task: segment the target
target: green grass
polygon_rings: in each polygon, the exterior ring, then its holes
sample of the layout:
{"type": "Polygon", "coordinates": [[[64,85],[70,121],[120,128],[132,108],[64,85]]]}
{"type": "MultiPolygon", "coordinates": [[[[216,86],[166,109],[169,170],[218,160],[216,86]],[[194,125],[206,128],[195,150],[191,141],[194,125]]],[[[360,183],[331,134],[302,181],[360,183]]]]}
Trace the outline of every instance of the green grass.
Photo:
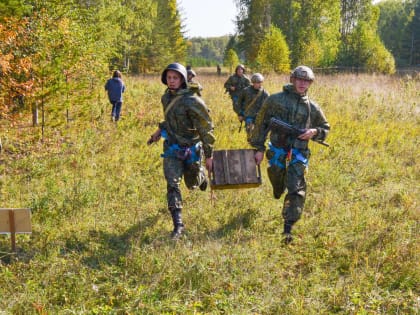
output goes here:
{"type": "MultiPolygon", "coordinates": [[[[159,98],[164,90],[159,77],[128,78],[122,120],[116,125],[110,122],[110,106],[101,90],[96,103],[90,105],[88,115],[79,108],[70,109],[75,120],[62,127],[47,127],[44,142],[40,141],[40,129],[28,127],[31,118],[22,118],[21,128],[9,127],[3,122],[0,134],[3,144],[0,160],[0,199],[2,207],[31,207],[33,235],[17,235],[18,253],[10,253],[10,238],[4,235],[0,236],[0,314],[322,314],[419,314],[420,300],[419,273],[419,196],[420,82],[403,80],[396,77],[342,75],[318,77],[309,95],[320,104],[332,126],[328,148],[311,143],[312,154],[308,176],[308,197],[303,217],[296,226],[296,241],[290,246],[281,245],[282,200],[274,200],[263,163],[263,184],[255,189],[215,191],[216,200],[211,202],[209,193],[182,189],[184,198],[184,219],[187,229],[186,237],[177,242],[170,241],[171,221],[166,206],[166,184],[163,177],[161,143],[147,147],[145,143],[163,116],[159,98]]],[[[239,124],[231,108],[230,100],[223,92],[224,78],[203,74],[199,79],[204,88],[203,97],[211,110],[217,138],[216,150],[247,148],[245,132],[238,133],[239,124]]],[[[272,93],[279,91],[288,77],[268,76],[265,88],[272,93]]],[[[61,120],[56,111],[47,115],[47,120],[61,120]]]]}

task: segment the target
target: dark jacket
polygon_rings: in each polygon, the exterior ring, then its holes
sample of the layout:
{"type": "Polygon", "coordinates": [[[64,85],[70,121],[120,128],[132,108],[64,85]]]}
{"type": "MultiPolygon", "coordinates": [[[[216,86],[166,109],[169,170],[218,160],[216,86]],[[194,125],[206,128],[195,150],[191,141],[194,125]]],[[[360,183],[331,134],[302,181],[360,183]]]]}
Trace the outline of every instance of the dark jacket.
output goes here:
{"type": "Polygon", "coordinates": [[[123,94],[125,90],[125,86],[123,82],[120,78],[116,77],[115,77],[108,80],[105,85],[105,89],[108,93],[108,95],[110,102],[122,102],[123,100],[122,94],[123,94]]]}

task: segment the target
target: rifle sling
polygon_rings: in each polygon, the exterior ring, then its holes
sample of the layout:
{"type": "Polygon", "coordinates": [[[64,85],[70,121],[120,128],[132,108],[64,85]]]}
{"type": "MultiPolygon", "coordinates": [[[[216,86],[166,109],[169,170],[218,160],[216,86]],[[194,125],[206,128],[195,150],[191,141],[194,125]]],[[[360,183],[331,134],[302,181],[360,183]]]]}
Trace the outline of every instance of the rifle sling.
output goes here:
{"type": "Polygon", "coordinates": [[[165,121],[166,119],[167,114],[169,111],[175,104],[183,95],[179,95],[175,97],[169,104],[165,110],[164,113],[165,121]]]}
{"type": "Polygon", "coordinates": [[[259,97],[260,97],[264,90],[262,88],[250,103],[249,103],[245,110],[246,113],[255,103],[259,97]]]}

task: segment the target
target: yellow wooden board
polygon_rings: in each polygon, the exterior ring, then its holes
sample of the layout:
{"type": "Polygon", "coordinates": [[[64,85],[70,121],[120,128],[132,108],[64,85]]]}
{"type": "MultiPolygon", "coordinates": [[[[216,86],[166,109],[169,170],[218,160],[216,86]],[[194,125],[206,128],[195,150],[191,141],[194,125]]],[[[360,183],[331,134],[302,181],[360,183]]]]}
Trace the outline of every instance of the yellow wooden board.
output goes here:
{"type": "Polygon", "coordinates": [[[24,208],[19,209],[7,208],[0,208],[0,234],[11,233],[10,216],[10,211],[13,211],[15,229],[15,233],[32,233],[31,224],[31,210],[24,208]]]}

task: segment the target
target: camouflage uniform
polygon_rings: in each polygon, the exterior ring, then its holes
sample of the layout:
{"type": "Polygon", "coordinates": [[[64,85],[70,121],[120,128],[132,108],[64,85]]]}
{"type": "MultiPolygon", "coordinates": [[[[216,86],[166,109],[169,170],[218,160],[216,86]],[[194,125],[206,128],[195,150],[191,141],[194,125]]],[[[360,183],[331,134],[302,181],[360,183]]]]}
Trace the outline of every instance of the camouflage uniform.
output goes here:
{"type": "Polygon", "coordinates": [[[203,89],[203,88],[199,82],[193,79],[197,76],[196,75],[195,71],[191,69],[187,69],[188,79],[187,85],[190,91],[197,94],[197,95],[201,97],[201,92],[203,89]]]}
{"type": "Polygon", "coordinates": [[[235,73],[235,74],[231,75],[224,84],[224,87],[229,94],[232,100],[233,106],[235,108],[240,92],[251,84],[250,80],[244,73],[242,77],[240,76],[235,73]],[[236,90],[232,91],[231,92],[230,88],[234,85],[235,89],[236,90]]]}
{"type": "Polygon", "coordinates": [[[180,96],[167,113],[164,121],[159,124],[160,129],[166,131],[167,136],[164,142],[164,173],[167,184],[167,197],[168,207],[171,212],[174,209],[182,209],[182,199],[180,189],[180,183],[183,176],[186,185],[190,190],[199,187],[206,179],[204,169],[201,164],[201,159],[202,153],[207,158],[212,156],[213,144],[215,140],[213,133],[213,126],[208,109],[202,99],[196,96],[188,89],[182,89],[173,94],[168,89],[161,99],[164,112],[166,111],[168,106],[175,97],[180,96]],[[184,159],[184,152],[177,152],[188,149],[187,148],[191,149],[198,159],[184,159]],[[176,154],[170,154],[170,148],[178,145],[181,150],[177,150],[176,154]]]}
{"type": "Polygon", "coordinates": [[[255,124],[255,119],[265,100],[270,94],[262,87],[260,89],[256,89],[252,86],[248,86],[239,93],[238,102],[234,106],[234,110],[238,115],[244,117],[246,128],[248,140],[250,139],[250,136],[255,124]]]}
{"type": "MultiPolygon", "coordinates": [[[[287,188],[287,193],[284,200],[284,205],[282,213],[285,222],[291,226],[300,219],[302,211],[304,206],[306,194],[306,184],[304,173],[310,156],[310,152],[308,148],[308,141],[298,139],[286,136],[277,132],[274,128],[270,133],[270,150],[266,151],[266,156],[269,161],[268,175],[273,188],[274,197],[278,200],[287,188]],[[289,161],[286,161],[287,153],[292,153],[289,161]]],[[[283,91],[272,95],[267,98],[257,116],[255,127],[250,143],[259,151],[263,152],[266,150],[265,143],[269,128],[270,120],[273,117],[286,122],[298,128],[317,128],[317,135],[312,139],[323,141],[326,137],[330,127],[320,107],[315,103],[309,100],[307,95],[300,95],[296,93],[292,84],[288,84],[283,87],[283,91]]]]}

